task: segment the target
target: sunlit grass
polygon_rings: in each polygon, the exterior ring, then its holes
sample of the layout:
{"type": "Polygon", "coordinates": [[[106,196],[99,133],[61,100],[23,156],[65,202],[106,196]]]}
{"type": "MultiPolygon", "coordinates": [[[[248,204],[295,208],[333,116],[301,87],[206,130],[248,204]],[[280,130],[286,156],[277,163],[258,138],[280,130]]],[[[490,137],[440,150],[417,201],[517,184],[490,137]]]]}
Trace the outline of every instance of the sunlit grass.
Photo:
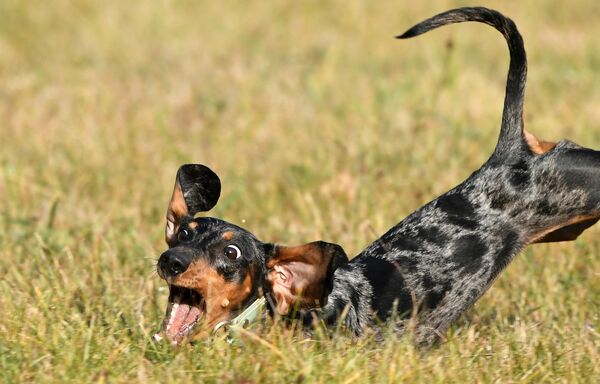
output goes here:
{"type": "MultiPolygon", "coordinates": [[[[518,257],[481,301],[451,329],[444,344],[422,355],[406,338],[377,343],[370,334],[361,339],[321,334],[310,340],[276,325],[256,330],[255,336],[241,335],[241,344],[231,346],[220,340],[172,350],[149,339],[160,323],[166,299],[164,286],[153,271],[163,245],[164,214],[177,167],[186,162],[202,162],[216,171],[223,181],[223,195],[211,214],[242,225],[266,241],[296,244],[321,239],[341,244],[351,256],[419,206],[463,180],[490,155],[498,133],[508,55],[500,34],[483,25],[456,25],[410,41],[399,42],[392,37],[432,13],[468,3],[461,1],[424,2],[314,1],[127,2],[55,1],[43,3],[2,0],[0,6],[0,364],[3,381],[233,382],[492,382],[589,381],[600,376],[600,229],[592,228],[574,243],[535,246],[518,257]]],[[[524,36],[530,62],[525,121],[531,131],[545,139],[567,138],[600,149],[600,6],[593,0],[572,2],[542,1],[509,4],[482,1],[514,17],[524,36]]]]}

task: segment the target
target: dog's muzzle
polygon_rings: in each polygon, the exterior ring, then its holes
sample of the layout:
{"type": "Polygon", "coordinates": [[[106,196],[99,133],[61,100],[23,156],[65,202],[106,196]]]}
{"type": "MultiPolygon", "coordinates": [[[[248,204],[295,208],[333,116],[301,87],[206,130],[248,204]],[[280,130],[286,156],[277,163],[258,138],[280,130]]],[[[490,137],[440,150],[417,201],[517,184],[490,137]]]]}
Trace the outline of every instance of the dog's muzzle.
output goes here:
{"type": "Polygon", "coordinates": [[[191,263],[192,261],[192,255],[189,253],[174,249],[170,249],[162,254],[159,259],[157,266],[157,270],[160,276],[165,279],[174,277],[186,271],[191,263]]]}

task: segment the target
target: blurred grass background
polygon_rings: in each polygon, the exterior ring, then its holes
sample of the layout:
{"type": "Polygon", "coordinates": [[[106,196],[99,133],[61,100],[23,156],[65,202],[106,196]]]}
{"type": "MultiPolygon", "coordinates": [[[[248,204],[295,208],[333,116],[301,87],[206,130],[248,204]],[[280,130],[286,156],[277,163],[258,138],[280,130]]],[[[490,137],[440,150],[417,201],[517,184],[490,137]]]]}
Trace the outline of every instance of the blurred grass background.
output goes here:
{"type": "MultiPolygon", "coordinates": [[[[0,322],[0,376],[6,382],[108,381],[113,382],[399,382],[591,382],[600,378],[600,227],[591,228],[577,242],[531,247],[516,259],[483,299],[449,331],[447,343],[421,356],[405,339],[376,344],[369,336],[359,340],[321,335],[312,340],[299,339],[277,326],[262,331],[260,339],[245,337],[241,346],[201,343],[175,351],[149,341],[161,320],[167,292],[153,271],[156,258],[163,250],[164,215],[178,165],[188,162],[205,163],[219,174],[223,183],[222,199],[210,214],[242,225],[264,240],[295,244],[321,239],[342,244],[352,256],[409,213],[464,179],[488,158],[498,135],[508,57],[505,44],[498,32],[477,23],[452,26],[403,43],[392,38],[413,24],[440,11],[473,2],[256,1],[34,1],[0,0],[0,322]]],[[[600,3],[594,0],[540,1],[514,2],[482,1],[478,4],[497,8],[515,20],[524,36],[530,64],[525,123],[532,132],[545,139],[569,138],[586,146],[600,148],[600,3]]]]}

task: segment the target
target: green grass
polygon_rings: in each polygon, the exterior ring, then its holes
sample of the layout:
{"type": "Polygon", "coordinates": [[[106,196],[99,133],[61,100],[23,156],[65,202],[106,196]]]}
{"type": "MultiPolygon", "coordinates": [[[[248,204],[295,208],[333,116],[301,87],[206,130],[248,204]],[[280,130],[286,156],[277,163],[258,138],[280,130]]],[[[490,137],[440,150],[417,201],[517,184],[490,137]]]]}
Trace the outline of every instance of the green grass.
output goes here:
{"type": "MultiPolygon", "coordinates": [[[[175,351],[149,341],[161,320],[166,298],[164,285],[153,271],[155,260],[163,250],[164,215],[178,165],[189,161],[207,164],[219,174],[223,183],[222,200],[210,214],[244,226],[262,239],[294,245],[319,239],[340,243],[352,256],[410,212],[458,183],[487,160],[498,134],[508,53],[499,33],[475,23],[449,27],[405,43],[391,38],[419,20],[451,7],[470,4],[462,1],[423,2],[323,1],[147,1],[67,1],[35,2],[0,0],[0,376],[6,382],[108,381],[113,382],[402,382],[590,382],[600,374],[600,227],[591,228],[577,242],[530,247],[518,257],[473,309],[450,329],[446,343],[422,355],[405,339],[389,338],[387,342],[320,335],[308,341],[277,325],[240,338],[244,344],[231,347],[222,341],[187,346],[175,351]]],[[[541,1],[505,3],[481,1],[514,17],[524,36],[531,63],[525,121],[530,130],[545,139],[569,138],[584,145],[600,149],[600,4],[594,0],[574,2],[541,1]]]]}

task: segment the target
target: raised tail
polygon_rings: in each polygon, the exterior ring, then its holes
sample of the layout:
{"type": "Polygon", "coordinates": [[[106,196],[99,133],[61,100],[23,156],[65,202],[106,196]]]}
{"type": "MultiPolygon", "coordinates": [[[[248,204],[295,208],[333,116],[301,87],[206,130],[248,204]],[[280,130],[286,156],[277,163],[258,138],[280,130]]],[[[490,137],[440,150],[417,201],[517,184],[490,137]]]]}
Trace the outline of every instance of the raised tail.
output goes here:
{"type": "Polygon", "coordinates": [[[441,13],[419,23],[397,37],[403,39],[417,36],[444,25],[469,21],[474,21],[487,24],[500,31],[507,41],[510,53],[510,60],[504,104],[501,129],[494,155],[503,158],[519,153],[524,153],[521,149],[525,149],[525,140],[523,130],[523,106],[527,69],[527,60],[522,38],[514,22],[497,11],[481,7],[474,7],[470,8],[460,8],[441,13]]]}

